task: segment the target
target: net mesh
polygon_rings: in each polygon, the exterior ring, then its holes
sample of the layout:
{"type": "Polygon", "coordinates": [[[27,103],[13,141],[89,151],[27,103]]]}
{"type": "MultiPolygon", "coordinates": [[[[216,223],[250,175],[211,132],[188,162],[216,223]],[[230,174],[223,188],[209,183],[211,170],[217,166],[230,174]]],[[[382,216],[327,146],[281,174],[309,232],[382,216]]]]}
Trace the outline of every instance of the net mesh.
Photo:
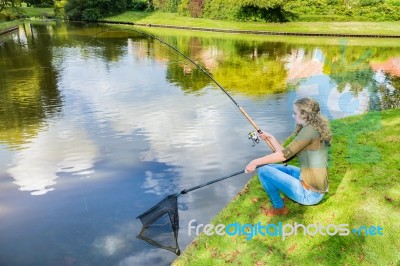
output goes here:
{"type": "Polygon", "coordinates": [[[168,250],[180,255],[180,250],[177,242],[179,226],[179,218],[177,202],[178,193],[173,195],[169,195],[153,207],[144,213],[138,216],[143,225],[142,229],[137,237],[157,247],[168,250]]]}

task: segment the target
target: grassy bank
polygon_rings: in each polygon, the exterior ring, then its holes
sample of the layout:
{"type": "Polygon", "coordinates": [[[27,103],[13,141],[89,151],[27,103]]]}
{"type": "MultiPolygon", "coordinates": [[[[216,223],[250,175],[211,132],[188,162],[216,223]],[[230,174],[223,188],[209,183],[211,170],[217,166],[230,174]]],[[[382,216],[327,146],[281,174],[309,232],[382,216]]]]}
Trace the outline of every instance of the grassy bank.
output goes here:
{"type": "MultiPolygon", "coordinates": [[[[203,31],[194,31],[177,29],[167,28],[169,29],[153,27],[138,27],[138,30],[154,35],[163,39],[165,39],[171,36],[187,37],[188,38],[192,37],[211,38],[223,38],[227,40],[244,41],[250,41],[265,42],[266,40],[274,42],[290,43],[300,45],[337,45],[343,43],[347,46],[386,47],[400,47],[400,42],[398,38],[354,38],[332,37],[295,36],[287,36],[273,35],[269,36],[253,34],[237,34],[203,31]]],[[[129,25],[119,25],[111,24],[110,27],[114,27],[117,31],[121,29],[130,29],[133,27],[129,25]]]]}
{"type": "Polygon", "coordinates": [[[116,16],[105,18],[107,20],[148,24],[156,24],[184,26],[224,29],[245,30],[256,30],[282,32],[305,33],[319,33],[364,34],[375,34],[400,35],[400,22],[301,22],[279,23],[246,22],[222,21],[208,19],[185,17],[174,13],[152,12],[138,12],[130,11],[116,16]]]}
{"type": "Polygon", "coordinates": [[[9,29],[18,25],[22,22],[18,21],[8,21],[6,22],[0,22],[0,32],[4,32],[2,31],[9,29]]]}
{"type": "MultiPolygon", "coordinates": [[[[263,215],[262,210],[269,207],[270,203],[257,178],[253,177],[243,190],[210,222],[215,225],[235,223],[246,224],[255,224],[259,222],[264,225],[271,224],[300,224],[307,225],[320,223],[325,226],[330,225],[349,224],[349,230],[363,226],[381,226],[383,235],[366,235],[364,230],[360,235],[350,232],[348,236],[308,235],[304,236],[301,228],[298,235],[287,237],[284,241],[281,237],[263,236],[257,235],[247,241],[247,235],[223,236],[207,236],[201,233],[173,264],[178,265],[304,265],[400,265],[400,240],[397,235],[400,224],[400,108],[381,112],[372,112],[368,114],[332,121],[332,128],[334,135],[330,167],[330,191],[319,205],[308,207],[302,206],[289,200],[286,201],[290,212],[288,216],[271,218],[263,215]]],[[[334,233],[334,227],[329,231],[334,233]]]]}
{"type": "Polygon", "coordinates": [[[12,8],[8,7],[3,10],[0,14],[0,23],[4,23],[4,21],[9,21],[16,20],[22,18],[42,18],[44,17],[49,18],[53,18],[55,15],[54,10],[55,9],[51,7],[47,8],[27,7],[22,7],[12,8]]]}
{"type": "Polygon", "coordinates": [[[55,16],[54,12],[54,8],[50,7],[51,8],[45,8],[27,7],[22,7],[21,9],[25,16],[30,18],[37,17],[41,18],[42,17],[46,17],[48,18],[53,17],[55,16]]]}
{"type": "Polygon", "coordinates": [[[17,9],[6,8],[0,15],[0,32],[9,29],[22,23],[22,22],[23,21],[18,19],[23,17],[28,18],[50,18],[54,17],[54,8],[44,8],[24,7],[20,7],[17,9]],[[2,21],[2,19],[11,20],[9,21],[2,21]]]}

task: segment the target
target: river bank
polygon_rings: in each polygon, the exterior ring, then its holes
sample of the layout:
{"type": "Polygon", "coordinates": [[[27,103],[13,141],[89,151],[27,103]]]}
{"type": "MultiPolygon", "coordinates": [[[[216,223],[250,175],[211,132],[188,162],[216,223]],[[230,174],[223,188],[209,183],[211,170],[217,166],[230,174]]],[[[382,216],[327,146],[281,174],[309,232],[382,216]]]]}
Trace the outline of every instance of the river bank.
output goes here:
{"type": "MultiPolygon", "coordinates": [[[[240,235],[229,236],[207,235],[203,233],[195,239],[182,255],[172,265],[226,265],[240,262],[244,265],[280,265],[284,264],[309,265],[317,263],[321,265],[353,265],[363,263],[367,265],[396,265],[400,259],[398,252],[400,241],[395,235],[400,224],[400,193],[399,174],[400,156],[400,108],[340,119],[331,122],[334,138],[331,156],[330,173],[330,191],[320,204],[312,207],[304,207],[287,199],[287,205],[290,211],[288,216],[271,218],[263,215],[263,209],[268,208],[270,203],[255,175],[242,190],[209,224],[215,225],[222,224],[226,225],[234,223],[256,225],[259,221],[262,225],[273,224],[302,224],[306,226],[311,224],[332,225],[347,224],[349,229],[365,227],[366,229],[358,234],[352,231],[346,236],[340,236],[336,233],[331,235],[313,234],[303,235],[303,231],[295,236],[290,236],[283,240],[280,236],[276,237],[256,235],[251,232],[249,227],[240,235]],[[365,230],[379,226],[383,228],[382,235],[365,230]]],[[[335,233],[333,225],[329,233],[335,233]]]]}
{"type": "Polygon", "coordinates": [[[17,26],[22,22],[18,21],[9,21],[7,22],[0,22],[0,35],[2,35],[15,30],[19,27],[17,26]]]}
{"type": "MultiPolygon", "coordinates": [[[[110,23],[117,23],[132,24],[144,26],[190,30],[207,31],[249,34],[293,36],[348,37],[396,38],[400,38],[400,22],[299,22],[277,23],[249,22],[225,21],[180,16],[176,13],[154,12],[149,12],[127,11],[127,12],[101,20],[110,23]]],[[[0,22],[0,31],[11,28],[11,24],[17,25],[21,21],[13,21],[9,22],[0,22]]],[[[32,8],[26,11],[27,16],[35,17],[39,14],[43,14],[44,10],[39,8],[36,10],[32,8]]]]}
{"type": "Polygon", "coordinates": [[[248,32],[252,33],[263,32],[269,34],[278,33],[282,33],[287,35],[291,34],[295,35],[306,34],[313,36],[320,35],[327,35],[331,36],[340,35],[360,35],[400,37],[400,22],[299,22],[277,23],[247,22],[223,21],[199,18],[195,18],[180,16],[174,13],[154,12],[141,12],[129,11],[119,15],[110,17],[103,19],[106,21],[129,23],[141,25],[147,25],[155,27],[183,27],[195,29],[195,28],[218,31],[235,31],[238,33],[244,33],[248,32]]]}

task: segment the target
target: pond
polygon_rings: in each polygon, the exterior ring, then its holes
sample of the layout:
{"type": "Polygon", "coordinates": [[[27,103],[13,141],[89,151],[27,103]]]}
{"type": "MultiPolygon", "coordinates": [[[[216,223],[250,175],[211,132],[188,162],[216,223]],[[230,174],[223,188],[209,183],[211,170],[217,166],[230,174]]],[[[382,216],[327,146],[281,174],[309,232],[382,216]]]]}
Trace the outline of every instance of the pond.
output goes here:
{"type": "MultiPolygon", "coordinates": [[[[252,145],[247,134],[254,129],[229,98],[197,67],[178,53],[155,39],[120,26],[56,22],[34,23],[26,22],[16,31],[0,37],[0,265],[169,265],[176,257],[174,253],[153,246],[137,238],[141,225],[137,217],[166,196],[243,169],[249,160],[271,152],[265,144],[252,145]]],[[[333,119],[399,105],[400,75],[400,47],[383,41],[371,46],[370,40],[320,39],[307,39],[150,29],[143,27],[136,30],[153,34],[179,49],[208,71],[247,112],[261,129],[271,132],[282,142],[295,129],[291,118],[293,101],[298,97],[309,96],[318,99],[325,115],[333,119]]],[[[188,233],[188,222],[194,218],[198,224],[209,222],[252,177],[248,174],[242,174],[180,196],[178,200],[180,220],[179,243],[182,250],[195,238],[188,233]]]]}

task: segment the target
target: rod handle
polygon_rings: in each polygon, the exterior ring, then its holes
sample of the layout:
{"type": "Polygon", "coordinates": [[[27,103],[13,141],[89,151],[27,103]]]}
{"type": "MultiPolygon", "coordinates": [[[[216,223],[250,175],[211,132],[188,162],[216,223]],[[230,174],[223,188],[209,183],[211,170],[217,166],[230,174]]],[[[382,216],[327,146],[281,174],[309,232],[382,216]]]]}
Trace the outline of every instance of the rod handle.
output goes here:
{"type": "MultiPolygon", "coordinates": [[[[259,133],[261,133],[261,130],[252,119],[245,111],[242,107],[239,107],[239,109],[242,113],[252,125],[256,130],[259,133]]],[[[264,139],[264,140],[269,147],[270,147],[273,152],[276,152],[276,150],[268,139],[264,139]]]]}

